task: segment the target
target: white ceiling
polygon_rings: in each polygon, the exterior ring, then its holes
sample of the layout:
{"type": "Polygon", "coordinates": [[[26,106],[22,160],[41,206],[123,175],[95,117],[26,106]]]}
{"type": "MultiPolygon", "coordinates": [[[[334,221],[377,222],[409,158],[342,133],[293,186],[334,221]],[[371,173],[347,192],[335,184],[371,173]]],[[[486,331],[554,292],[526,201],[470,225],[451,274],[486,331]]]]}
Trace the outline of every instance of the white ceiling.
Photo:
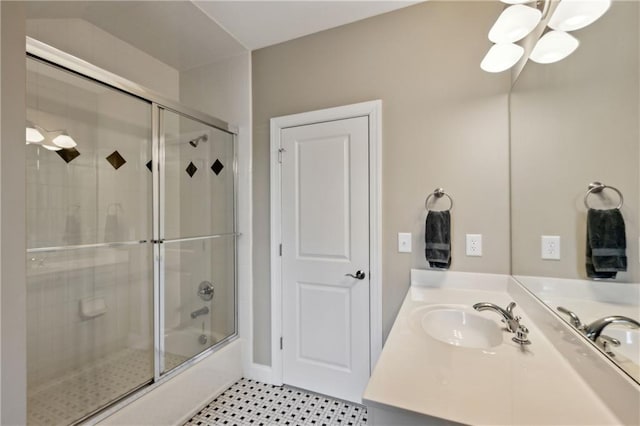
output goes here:
{"type": "Polygon", "coordinates": [[[253,50],[272,45],[384,13],[420,2],[396,0],[386,1],[248,1],[204,1],[194,0],[194,3],[248,49],[253,50]]]}
{"type": "Polygon", "coordinates": [[[393,1],[366,0],[354,1],[200,1],[95,1],[29,1],[27,11],[28,19],[83,19],[179,70],[187,70],[244,52],[275,44],[411,5],[420,2],[399,0],[393,1]]]}

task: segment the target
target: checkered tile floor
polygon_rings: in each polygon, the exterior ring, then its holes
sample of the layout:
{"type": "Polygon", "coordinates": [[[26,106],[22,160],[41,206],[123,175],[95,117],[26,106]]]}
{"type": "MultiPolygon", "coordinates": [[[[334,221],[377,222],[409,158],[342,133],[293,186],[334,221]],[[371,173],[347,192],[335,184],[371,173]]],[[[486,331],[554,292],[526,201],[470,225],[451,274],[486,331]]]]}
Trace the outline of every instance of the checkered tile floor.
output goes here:
{"type": "Polygon", "coordinates": [[[366,407],[356,404],[347,402],[285,386],[280,387],[266,384],[246,379],[241,379],[201,410],[184,425],[189,426],[234,425],[241,426],[248,425],[265,426],[269,425],[314,426],[335,426],[340,425],[359,426],[367,424],[367,414],[366,407]]]}

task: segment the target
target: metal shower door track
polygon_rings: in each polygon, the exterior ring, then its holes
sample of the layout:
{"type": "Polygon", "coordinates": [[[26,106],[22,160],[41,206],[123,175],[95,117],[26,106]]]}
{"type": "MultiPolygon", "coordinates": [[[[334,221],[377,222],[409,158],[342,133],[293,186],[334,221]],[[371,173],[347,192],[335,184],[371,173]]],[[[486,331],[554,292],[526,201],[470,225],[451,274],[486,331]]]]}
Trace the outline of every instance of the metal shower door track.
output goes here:
{"type": "Polygon", "coordinates": [[[133,82],[60,50],[47,44],[30,37],[26,37],[26,52],[28,56],[90,79],[99,83],[157,105],[163,108],[183,115],[210,126],[234,135],[238,133],[237,127],[217,118],[183,105],[175,101],[133,82]]]}

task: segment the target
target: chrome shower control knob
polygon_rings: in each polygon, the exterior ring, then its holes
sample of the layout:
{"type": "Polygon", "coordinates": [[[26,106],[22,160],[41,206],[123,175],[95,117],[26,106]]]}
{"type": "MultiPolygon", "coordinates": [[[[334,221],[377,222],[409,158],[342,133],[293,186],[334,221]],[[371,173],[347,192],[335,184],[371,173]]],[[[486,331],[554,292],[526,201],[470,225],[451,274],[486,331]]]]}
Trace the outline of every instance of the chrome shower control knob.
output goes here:
{"type": "Polygon", "coordinates": [[[199,286],[198,289],[198,294],[201,299],[205,301],[210,301],[213,299],[214,293],[214,288],[211,282],[207,281],[202,281],[199,286]]]}

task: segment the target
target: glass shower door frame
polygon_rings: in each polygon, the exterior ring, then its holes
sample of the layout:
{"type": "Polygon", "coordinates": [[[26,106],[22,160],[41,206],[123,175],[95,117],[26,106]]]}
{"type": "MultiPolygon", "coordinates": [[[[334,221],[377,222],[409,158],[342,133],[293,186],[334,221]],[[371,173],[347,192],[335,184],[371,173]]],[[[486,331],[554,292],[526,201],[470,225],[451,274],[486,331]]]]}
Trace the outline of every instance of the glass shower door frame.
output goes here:
{"type": "Polygon", "coordinates": [[[164,200],[161,196],[163,189],[161,185],[161,170],[164,170],[164,138],[162,130],[163,125],[159,105],[153,101],[152,106],[152,174],[153,225],[153,261],[154,265],[153,280],[154,316],[154,382],[156,383],[160,380],[164,365],[164,340],[162,334],[164,327],[164,311],[163,307],[164,299],[164,262],[162,258],[160,243],[163,216],[161,213],[164,208],[164,200]]]}
{"type": "Polygon", "coordinates": [[[237,233],[237,134],[224,130],[233,136],[232,148],[233,153],[231,166],[233,170],[232,189],[233,196],[232,201],[233,208],[232,233],[218,233],[189,237],[166,238],[165,225],[165,220],[167,208],[165,201],[167,168],[166,163],[167,156],[165,132],[166,114],[171,113],[216,129],[221,130],[210,122],[191,115],[187,112],[153,102],[152,107],[152,125],[154,140],[152,158],[155,165],[152,184],[155,210],[153,219],[154,271],[154,379],[155,383],[166,376],[171,376],[208,355],[229,341],[235,339],[238,334],[238,311],[237,304],[238,298],[237,277],[238,273],[237,252],[237,237],[241,234],[237,233]],[[199,353],[189,358],[185,363],[166,370],[165,359],[166,350],[165,343],[165,320],[166,264],[165,243],[177,243],[210,240],[223,237],[234,237],[233,293],[234,303],[234,332],[230,335],[199,353]]]}
{"type": "MultiPolygon", "coordinates": [[[[26,37],[26,56],[95,82],[151,103],[152,189],[152,221],[153,267],[153,287],[154,365],[154,376],[152,382],[123,395],[112,404],[88,415],[79,421],[85,421],[89,418],[96,422],[107,417],[214,352],[238,336],[238,278],[237,239],[240,235],[237,230],[237,191],[238,187],[237,160],[237,127],[229,124],[222,120],[184,106],[177,102],[163,97],[136,84],[37,40],[26,37]],[[165,168],[162,111],[170,111],[232,135],[233,154],[232,167],[233,179],[233,232],[224,236],[234,236],[233,290],[235,303],[234,307],[234,332],[214,345],[204,350],[170,371],[164,372],[164,296],[165,284],[163,250],[162,251],[164,225],[163,172],[165,168]]],[[[216,238],[216,235],[207,237],[185,238],[180,241],[208,238],[216,238]]]]}

